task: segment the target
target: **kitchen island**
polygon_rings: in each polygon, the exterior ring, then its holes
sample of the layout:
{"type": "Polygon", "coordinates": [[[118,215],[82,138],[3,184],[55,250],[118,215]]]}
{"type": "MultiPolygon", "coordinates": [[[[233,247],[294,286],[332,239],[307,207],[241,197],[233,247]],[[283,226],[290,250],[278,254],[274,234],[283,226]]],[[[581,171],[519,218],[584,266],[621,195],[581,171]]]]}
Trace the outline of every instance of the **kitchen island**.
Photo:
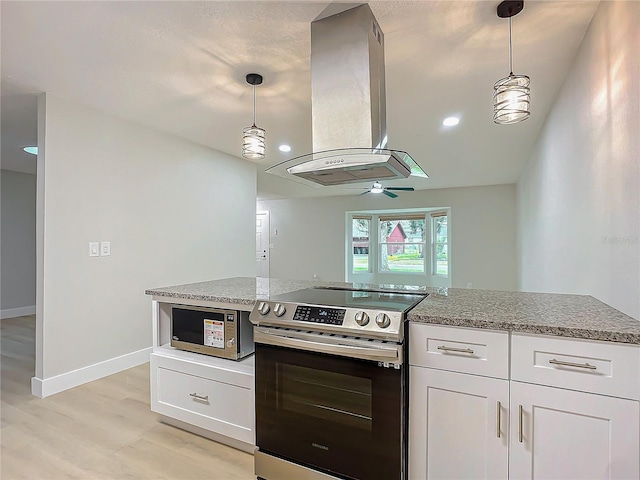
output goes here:
{"type": "MultiPolygon", "coordinates": [[[[409,478],[422,479],[433,477],[536,478],[540,473],[558,477],[638,478],[640,474],[640,322],[589,296],[577,295],[413,287],[409,291],[429,294],[426,298],[409,312],[409,478]],[[428,437],[442,430],[447,442],[428,442],[428,437]]],[[[310,281],[298,281],[242,277],[146,290],[153,298],[152,409],[162,415],[164,421],[250,452],[255,444],[253,394],[253,356],[238,362],[177,350],[169,345],[170,314],[172,304],[251,310],[256,301],[309,287],[330,287],[395,291],[399,286],[310,281]]]]}

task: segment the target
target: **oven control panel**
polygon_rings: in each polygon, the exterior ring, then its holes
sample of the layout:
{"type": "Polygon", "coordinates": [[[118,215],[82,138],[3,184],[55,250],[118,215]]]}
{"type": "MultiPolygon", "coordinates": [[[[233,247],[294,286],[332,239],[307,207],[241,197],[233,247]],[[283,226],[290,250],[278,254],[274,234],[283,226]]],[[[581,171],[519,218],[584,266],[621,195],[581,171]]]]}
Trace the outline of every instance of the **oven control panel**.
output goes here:
{"type": "Polygon", "coordinates": [[[297,307],[292,320],[327,324],[332,325],[342,325],[345,317],[346,309],[320,307],[314,306],[297,306],[297,307]]]}
{"type": "Polygon", "coordinates": [[[404,335],[404,316],[402,312],[396,312],[388,310],[360,308],[336,307],[307,304],[299,304],[291,302],[281,302],[258,301],[250,315],[250,320],[254,325],[282,327],[312,331],[397,342],[402,342],[404,335]]]}

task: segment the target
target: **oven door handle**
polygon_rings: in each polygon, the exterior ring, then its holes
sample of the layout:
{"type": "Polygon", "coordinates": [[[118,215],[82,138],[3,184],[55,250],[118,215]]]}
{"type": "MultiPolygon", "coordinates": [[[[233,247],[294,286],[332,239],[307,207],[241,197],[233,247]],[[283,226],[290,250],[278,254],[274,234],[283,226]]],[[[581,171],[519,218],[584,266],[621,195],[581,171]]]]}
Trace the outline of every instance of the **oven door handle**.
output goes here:
{"type": "Polygon", "coordinates": [[[327,343],[281,335],[273,332],[266,332],[258,328],[254,328],[254,341],[258,343],[276,346],[288,347],[303,350],[361,359],[397,364],[402,364],[402,345],[375,346],[367,347],[327,343]]]}

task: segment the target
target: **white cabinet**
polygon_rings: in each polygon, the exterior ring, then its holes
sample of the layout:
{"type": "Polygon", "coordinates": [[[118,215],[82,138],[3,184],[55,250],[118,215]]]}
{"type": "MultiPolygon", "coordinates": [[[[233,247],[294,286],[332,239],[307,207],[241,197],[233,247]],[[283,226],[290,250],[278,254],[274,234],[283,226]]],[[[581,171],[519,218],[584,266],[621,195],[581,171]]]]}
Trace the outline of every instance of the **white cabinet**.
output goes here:
{"type": "MultiPolygon", "coordinates": [[[[231,360],[175,349],[169,345],[169,334],[171,303],[153,301],[154,345],[150,360],[151,376],[151,410],[161,415],[165,422],[246,451],[253,452],[255,444],[254,409],[254,357],[250,356],[240,361],[231,360]]],[[[197,302],[199,306],[221,306],[197,302]]],[[[180,304],[185,304],[181,298],[180,304]]]]}
{"type": "Polygon", "coordinates": [[[509,477],[515,479],[639,479],[640,475],[640,351],[639,346],[622,344],[524,334],[513,334],[511,362],[511,439],[509,477]]]}
{"type": "Polygon", "coordinates": [[[537,385],[528,384],[512,381],[511,386],[511,442],[509,475],[510,479],[561,479],[565,480],[606,479],[639,479],[639,403],[636,401],[537,385]]]}
{"type": "Polygon", "coordinates": [[[508,367],[508,333],[430,325],[410,324],[410,360],[409,457],[409,479],[414,480],[439,479],[489,479],[506,478],[508,473],[508,410],[509,396],[508,367]],[[485,374],[505,378],[491,378],[485,374]]]}
{"type": "Polygon", "coordinates": [[[491,479],[506,478],[508,469],[508,422],[509,382],[504,380],[443,371],[415,366],[410,366],[410,398],[409,477],[413,480],[436,479],[491,479]]]}
{"type": "Polygon", "coordinates": [[[639,479],[640,473],[640,346],[566,338],[419,324],[410,324],[410,339],[409,475],[411,480],[482,478],[538,479],[639,479]]]}

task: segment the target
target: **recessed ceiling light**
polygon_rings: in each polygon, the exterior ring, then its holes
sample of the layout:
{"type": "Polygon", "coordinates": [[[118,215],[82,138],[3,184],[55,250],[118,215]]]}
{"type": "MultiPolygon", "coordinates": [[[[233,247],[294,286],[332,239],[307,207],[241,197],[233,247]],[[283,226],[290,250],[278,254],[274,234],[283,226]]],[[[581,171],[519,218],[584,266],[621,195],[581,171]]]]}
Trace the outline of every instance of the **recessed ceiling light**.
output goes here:
{"type": "Polygon", "coordinates": [[[289,152],[291,151],[291,147],[289,145],[283,144],[279,146],[279,150],[283,152],[289,152]]]}
{"type": "Polygon", "coordinates": [[[460,120],[459,119],[458,117],[455,117],[451,116],[453,117],[448,117],[444,119],[442,123],[443,123],[444,126],[454,126],[458,125],[460,120]]]}
{"type": "Polygon", "coordinates": [[[36,146],[27,146],[23,147],[23,149],[25,152],[33,155],[38,155],[38,147],[36,146]]]}

